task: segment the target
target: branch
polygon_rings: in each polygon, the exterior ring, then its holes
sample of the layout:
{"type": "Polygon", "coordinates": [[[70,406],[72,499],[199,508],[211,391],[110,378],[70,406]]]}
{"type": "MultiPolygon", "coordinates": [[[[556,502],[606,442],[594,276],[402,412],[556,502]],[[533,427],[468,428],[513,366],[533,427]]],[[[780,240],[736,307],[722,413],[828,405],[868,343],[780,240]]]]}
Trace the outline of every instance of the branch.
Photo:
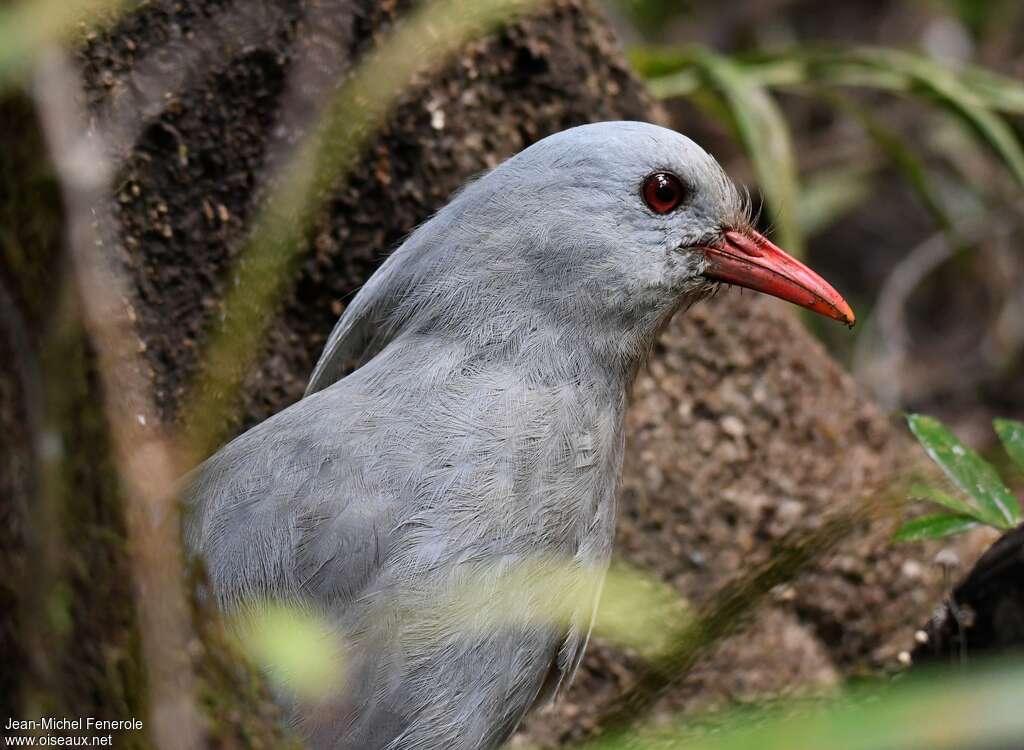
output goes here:
{"type": "Polygon", "coordinates": [[[42,127],[60,182],[68,216],[67,243],[87,334],[96,354],[96,364],[103,392],[103,407],[110,427],[117,473],[125,496],[127,528],[132,556],[143,652],[148,677],[150,721],[154,745],[161,750],[181,750],[203,746],[195,694],[195,682],[188,651],[192,636],[183,580],[178,518],[172,490],[178,473],[172,445],[158,429],[144,365],[128,311],[129,289],[114,256],[112,223],[108,208],[110,169],[99,134],[90,131],[80,103],[81,89],[77,77],[64,52],[50,47],[41,57],[32,88],[42,127]]]}

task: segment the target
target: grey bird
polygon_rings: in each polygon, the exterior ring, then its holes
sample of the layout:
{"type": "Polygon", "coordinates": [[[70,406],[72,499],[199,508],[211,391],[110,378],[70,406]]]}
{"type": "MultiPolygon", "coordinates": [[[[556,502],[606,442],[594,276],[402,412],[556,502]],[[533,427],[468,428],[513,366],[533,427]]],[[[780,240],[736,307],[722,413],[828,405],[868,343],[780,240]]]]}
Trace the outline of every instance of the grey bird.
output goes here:
{"type": "Polygon", "coordinates": [[[328,340],[302,399],[229,443],[189,475],[185,541],[206,563],[212,590],[222,610],[232,613],[267,602],[288,602],[324,616],[348,645],[343,686],[316,701],[291,700],[294,724],[313,748],[488,750],[505,742],[531,707],[548,699],[570,681],[586,648],[600,586],[589,582],[564,595],[548,586],[519,587],[510,618],[508,598],[495,594],[516,570],[542,559],[601,576],[611,557],[628,393],[658,334],[671,317],[724,283],[765,291],[852,326],[854,314],[835,289],[754,230],[746,201],[710,154],[677,132],[640,122],[607,122],[576,127],[542,139],[467,186],[395,251],[352,300],[328,340]],[[467,582],[479,595],[470,606],[440,607],[438,603],[467,582]],[[557,618],[545,617],[567,604],[570,610],[557,618]]]}

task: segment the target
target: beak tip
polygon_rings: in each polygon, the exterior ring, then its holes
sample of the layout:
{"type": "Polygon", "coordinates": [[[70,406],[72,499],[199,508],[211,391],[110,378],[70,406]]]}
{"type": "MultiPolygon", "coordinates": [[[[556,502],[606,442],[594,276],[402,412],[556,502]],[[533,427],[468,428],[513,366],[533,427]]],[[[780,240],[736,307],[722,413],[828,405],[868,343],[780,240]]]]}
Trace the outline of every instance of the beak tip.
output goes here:
{"type": "Polygon", "coordinates": [[[841,322],[845,324],[851,331],[856,325],[856,317],[852,309],[845,301],[839,311],[842,317],[841,322]]]}

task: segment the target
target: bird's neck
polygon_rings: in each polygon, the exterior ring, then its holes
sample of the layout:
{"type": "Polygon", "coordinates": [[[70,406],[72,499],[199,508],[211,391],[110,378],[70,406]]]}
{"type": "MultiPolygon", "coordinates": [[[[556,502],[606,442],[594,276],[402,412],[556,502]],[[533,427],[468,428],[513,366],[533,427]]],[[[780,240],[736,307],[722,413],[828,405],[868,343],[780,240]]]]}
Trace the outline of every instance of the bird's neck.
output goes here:
{"type": "Polygon", "coordinates": [[[417,325],[407,327],[402,338],[428,348],[442,347],[450,354],[452,363],[470,369],[495,367],[514,374],[527,383],[542,385],[600,384],[601,388],[624,394],[629,392],[637,372],[649,356],[658,333],[674,311],[654,304],[642,310],[633,299],[628,307],[619,308],[607,300],[590,300],[586,294],[574,293],[559,301],[552,298],[539,298],[535,290],[518,298],[493,299],[485,306],[489,313],[482,319],[469,315],[445,314],[439,318],[420,320],[417,325]]]}
{"type": "Polygon", "coordinates": [[[599,245],[553,246],[536,228],[487,225],[486,231],[468,221],[458,226],[445,214],[436,218],[400,249],[374,291],[378,299],[369,303],[371,319],[379,321],[383,339],[409,336],[427,342],[452,342],[471,357],[511,365],[514,372],[551,381],[567,375],[572,380],[581,370],[626,392],[651,351],[659,331],[686,299],[655,274],[639,274],[625,278],[615,265],[602,261],[611,250],[599,245]]]}

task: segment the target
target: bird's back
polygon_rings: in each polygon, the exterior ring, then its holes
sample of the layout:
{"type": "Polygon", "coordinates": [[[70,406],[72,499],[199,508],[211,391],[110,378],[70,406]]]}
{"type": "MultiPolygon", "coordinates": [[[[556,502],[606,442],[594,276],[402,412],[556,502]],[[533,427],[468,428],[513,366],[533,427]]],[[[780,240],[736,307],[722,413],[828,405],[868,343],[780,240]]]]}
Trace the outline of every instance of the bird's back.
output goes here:
{"type": "Polygon", "coordinates": [[[374,359],[348,377],[294,405],[236,439],[194,472],[189,491],[193,508],[185,531],[190,547],[206,559],[213,589],[226,611],[267,599],[313,606],[336,624],[350,646],[346,689],[316,707],[296,706],[296,718],[316,748],[490,748],[502,743],[540,693],[556,685],[575,668],[586,641],[594,605],[593,574],[599,576],[610,555],[615,481],[621,456],[622,395],[608,384],[578,379],[530,380],[516,364],[479,356],[458,344],[399,337],[374,359]],[[587,574],[583,578],[546,577],[555,583],[536,584],[553,566],[587,574]],[[552,619],[552,599],[575,602],[564,617],[552,619]],[[551,585],[577,588],[577,599],[568,591],[551,592],[551,585]]]}

